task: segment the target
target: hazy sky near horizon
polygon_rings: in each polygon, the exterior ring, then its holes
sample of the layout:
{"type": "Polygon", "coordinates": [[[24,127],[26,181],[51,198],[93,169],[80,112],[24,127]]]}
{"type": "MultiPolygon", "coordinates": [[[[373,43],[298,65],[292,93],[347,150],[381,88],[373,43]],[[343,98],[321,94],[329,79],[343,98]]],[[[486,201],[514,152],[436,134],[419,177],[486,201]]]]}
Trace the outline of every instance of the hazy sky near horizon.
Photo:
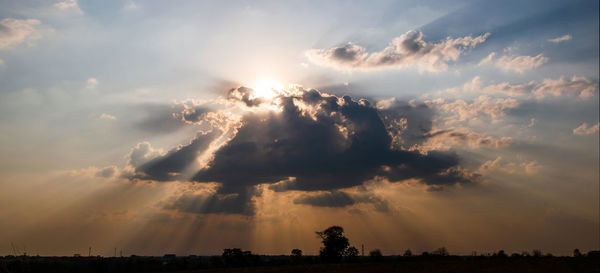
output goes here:
{"type": "Polygon", "coordinates": [[[314,232],[332,225],[343,225],[352,245],[368,250],[379,248],[385,255],[402,253],[409,247],[415,254],[444,246],[452,253],[491,252],[504,249],[507,253],[536,250],[569,255],[575,247],[585,251],[599,248],[599,26],[598,1],[327,1],[27,1],[0,0],[0,256],[14,253],[11,244],[30,254],[67,255],[86,252],[90,245],[96,255],[112,255],[116,247],[127,255],[220,254],[223,248],[239,247],[263,254],[287,254],[295,247],[307,254],[317,254],[320,242],[314,232]]]}

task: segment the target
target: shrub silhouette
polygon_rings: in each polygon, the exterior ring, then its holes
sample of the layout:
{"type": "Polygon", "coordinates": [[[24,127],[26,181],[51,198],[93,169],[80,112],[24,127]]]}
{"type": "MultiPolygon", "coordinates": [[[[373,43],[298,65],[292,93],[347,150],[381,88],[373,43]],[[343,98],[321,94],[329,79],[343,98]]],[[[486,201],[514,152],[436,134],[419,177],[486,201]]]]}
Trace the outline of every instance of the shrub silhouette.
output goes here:
{"type": "Polygon", "coordinates": [[[382,260],[383,254],[382,256],[382,252],[378,249],[377,249],[370,251],[370,253],[369,254],[371,259],[375,261],[379,261],[382,260]]]}

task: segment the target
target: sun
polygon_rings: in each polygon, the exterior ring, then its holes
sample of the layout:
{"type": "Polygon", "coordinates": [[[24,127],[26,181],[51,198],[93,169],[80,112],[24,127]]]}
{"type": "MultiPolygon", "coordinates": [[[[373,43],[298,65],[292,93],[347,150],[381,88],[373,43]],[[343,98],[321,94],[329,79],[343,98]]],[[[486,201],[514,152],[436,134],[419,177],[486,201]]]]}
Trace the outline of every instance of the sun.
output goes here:
{"type": "Polygon", "coordinates": [[[271,99],[279,95],[284,88],[283,84],[271,78],[262,78],[250,86],[254,91],[254,96],[263,98],[271,99]]]}

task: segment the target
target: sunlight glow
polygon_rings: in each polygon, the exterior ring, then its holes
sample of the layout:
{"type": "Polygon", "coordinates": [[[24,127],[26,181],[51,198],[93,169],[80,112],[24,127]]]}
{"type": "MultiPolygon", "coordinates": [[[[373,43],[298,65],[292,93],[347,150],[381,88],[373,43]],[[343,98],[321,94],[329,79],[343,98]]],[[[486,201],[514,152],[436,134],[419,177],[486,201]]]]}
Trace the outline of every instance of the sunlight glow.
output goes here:
{"type": "Polygon", "coordinates": [[[284,88],[284,85],[277,81],[271,78],[266,77],[261,79],[250,86],[254,91],[255,97],[259,97],[269,99],[271,99],[279,95],[284,88]]]}

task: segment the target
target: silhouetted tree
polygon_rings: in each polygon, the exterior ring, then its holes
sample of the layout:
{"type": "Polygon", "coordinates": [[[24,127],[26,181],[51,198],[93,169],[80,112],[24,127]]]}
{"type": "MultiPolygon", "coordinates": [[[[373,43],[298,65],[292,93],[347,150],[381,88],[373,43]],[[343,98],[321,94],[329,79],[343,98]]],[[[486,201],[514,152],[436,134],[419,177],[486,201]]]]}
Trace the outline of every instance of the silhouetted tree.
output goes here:
{"type": "Polygon", "coordinates": [[[376,249],[371,251],[370,252],[369,254],[371,258],[372,259],[376,261],[377,261],[381,260],[383,256],[381,251],[379,249],[376,249]]]}
{"type": "Polygon", "coordinates": [[[498,258],[504,258],[508,257],[504,250],[500,250],[498,253],[494,253],[493,257],[494,256],[498,258]]]}
{"type": "Polygon", "coordinates": [[[596,259],[600,258],[600,251],[596,250],[590,250],[592,251],[588,251],[586,256],[590,258],[596,259]]]}
{"type": "Polygon", "coordinates": [[[579,249],[574,249],[573,252],[573,256],[576,257],[581,257],[582,255],[579,249]]]}
{"type": "Polygon", "coordinates": [[[298,249],[294,249],[291,251],[291,255],[295,257],[301,257],[302,255],[302,250],[298,249]]]}
{"type": "Polygon", "coordinates": [[[408,249],[404,252],[403,256],[412,256],[413,255],[411,250],[409,249],[408,249]]]}
{"type": "Polygon", "coordinates": [[[238,266],[254,264],[258,262],[258,256],[252,254],[251,251],[243,251],[237,247],[232,249],[224,249],[222,256],[224,261],[227,265],[238,266]]]}
{"type": "Polygon", "coordinates": [[[353,246],[351,246],[347,248],[344,255],[351,258],[357,257],[359,254],[359,253],[358,249],[353,246]]]}
{"type": "Polygon", "coordinates": [[[348,240],[344,235],[344,231],[342,227],[338,226],[332,226],[321,232],[319,231],[315,233],[322,239],[323,246],[320,250],[320,255],[324,260],[329,261],[339,261],[342,256],[358,256],[358,251],[355,247],[350,247],[348,240]]]}
{"type": "Polygon", "coordinates": [[[433,255],[444,256],[448,256],[449,254],[445,247],[440,247],[442,248],[439,248],[431,253],[433,255]]]}
{"type": "Polygon", "coordinates": [[[536,257],[541,257],[542,255],[542,251],[537,249],[533,250],[533,256],[536,257]]]}

